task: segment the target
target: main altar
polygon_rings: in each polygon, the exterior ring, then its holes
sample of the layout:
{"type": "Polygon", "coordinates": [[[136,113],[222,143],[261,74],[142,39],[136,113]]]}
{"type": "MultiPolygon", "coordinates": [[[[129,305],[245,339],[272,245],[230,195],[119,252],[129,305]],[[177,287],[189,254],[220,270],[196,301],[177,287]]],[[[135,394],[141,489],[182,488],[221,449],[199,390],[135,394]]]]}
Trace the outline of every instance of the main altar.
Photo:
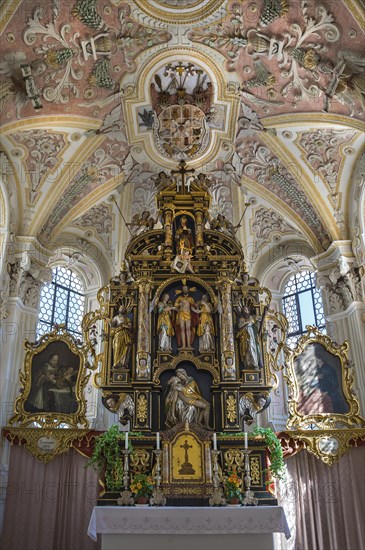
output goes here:
{"type": "MultiPolygon", "coordinates": [[[[128,468],[128,483],[135,474],[158,474],[159,485],[169,505],[207,505],[212,498],[219,505],[219,479],[231,473],[237,474],[244,490],[244,476],[255,503],[272,504],[276,502],[268,487],[266,444],[261,439],[247,438],[247,429],[270,404],[270,392],[276,380],[275,369],[285,332],[285,318],[269,309],[272,294],[247,272],[242,247],[236,236],[237,229],[221,215],[213,217],[211,213],[210,179],[200,172],[196,174],[181,161],[178,169],[168,174],[161,172],[156,179],[158,219],[153,219],[147,211],[135,217],[129,225],[131,236],[119,274],[98,292],[99,308],[85,316],[83,326],[89,356],[87,365],[95,370],[94,382],[101,391],[103,405],[118,415],[120,424],[127,426],[129,442],[134,447],[131,455],[124,458],[124,469],[128,468]]],[[[116,504],[119,494],[105,487],[100,497],[99,504],[116,504]]]]}
{"type": "Polygon", "coordinates": [[[12,444],[21,445],[45,465],[73,447],[98,469],[100,489],[88,530],[93,539],[101,533],[103,549],[139,547],[162,547],[186,548],[186,539],[198,547],[263,548],[273,548],[273,533],[289,533],[283,510],[277,506],[271,475],[283,466],[281,444],[292,455],[304,447],[328,465],[338,461],[357,442],[364,439],[364,422],[352,390],[353,376],[348,364],[347,343],[339,344],[309,325],[294,350],[285,345],[287,319],[270,308],[271,293],[248,273],[242,247],[236,236],[237,229],[222,215],[211,210],[211,180],[204,174],[196,173],[183,162],[169,174],[162,172],[152,181],[156,185],[157,217],[145,210],[126,225],[131,235],[117,275],[97,292],[99,306],[85,315],[82,323],[83,339],[77,339],[60,324],[34,342],[26,341],[24,367],[20,374],[21,389],[3,436],[12,444]],[[288,385],[289,427],[295,430],[281,434],[281,441],[265,426],[264,412],[270,404],[270,392],[277,386],[280,369],[288,385]],[[101,405],[116,416],[114,424],[105,432],[95,432],[88,427],[86,390],[89,379],[99,391],[101,405]]]}

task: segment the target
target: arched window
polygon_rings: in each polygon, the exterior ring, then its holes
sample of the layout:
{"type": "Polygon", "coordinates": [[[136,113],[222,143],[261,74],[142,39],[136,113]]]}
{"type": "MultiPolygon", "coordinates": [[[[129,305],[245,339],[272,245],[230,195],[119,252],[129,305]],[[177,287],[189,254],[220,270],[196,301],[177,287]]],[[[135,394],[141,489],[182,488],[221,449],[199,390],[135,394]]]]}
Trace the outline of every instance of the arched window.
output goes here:
{"type": "Polygon", "coordinates": [[[52,282],[43,286],[41,291],[39,319],[37,325],[37,337],[51,330],[55,324],[65,324],[68,332],[72,333],[76,336],[81,336],[81,324],[84,313],[84,304],[85,300],[83,284],[77,275],[67,268],[59,266],[52,270],[52,282]]]}
{"type": "Polygon", "coordinates": [[[283,310],[289,324],[287,338],[286,342],[289,347],[294,347],[300,336],[306,333],[305,325],[310,325],[315,326],[325,334],[325,320],[321,296],[320,292],[315,287],[314,274],[309,271],[303,271],[290,277],[285,286],[283,298],[283,310]]]}

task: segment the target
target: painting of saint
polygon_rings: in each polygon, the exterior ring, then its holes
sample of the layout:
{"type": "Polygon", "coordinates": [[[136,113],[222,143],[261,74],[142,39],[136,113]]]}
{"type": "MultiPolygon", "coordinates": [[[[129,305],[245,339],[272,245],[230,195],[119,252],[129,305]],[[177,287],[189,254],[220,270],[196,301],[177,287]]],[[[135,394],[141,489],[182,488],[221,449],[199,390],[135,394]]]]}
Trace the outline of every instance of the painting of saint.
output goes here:
{"type": "Polygon", "coordinates": [[[296,359],[294,363],[295,372],[298,388],[297,413],[303,415],[310,415],[335,413],[336,414],[346,414],[349,410],[349,406],[345,398],[342,387],[341,366],[340,361],[338,357],[326,351],[324,347],[320,344],[309,344],[301,354],[296,359]]]}
{"type": "Polygon", "coordinates": [[[65,342],[59,341],[49,343],[47,347],[41,352],[34,355],[32,360],[31,369],[31,382],[29,394],[24,403],[24,411],[31,413],[52,413],[73,414],[77,412],[78,408],[78,404],[76,396],[76,387],[80,364],[80,360],[79,356],[73,353],[65,342]]]}

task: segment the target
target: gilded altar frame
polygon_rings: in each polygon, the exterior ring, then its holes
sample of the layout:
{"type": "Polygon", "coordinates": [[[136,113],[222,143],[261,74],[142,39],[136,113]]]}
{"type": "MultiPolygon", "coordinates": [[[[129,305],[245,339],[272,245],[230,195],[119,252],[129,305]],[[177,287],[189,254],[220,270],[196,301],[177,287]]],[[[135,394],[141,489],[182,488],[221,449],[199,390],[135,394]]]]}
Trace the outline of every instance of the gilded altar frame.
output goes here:
{"type": "Polygon", "coordinates": [[[20,394],[17,398],[14,405],[14,414],[9,421],[10,426],[16,424],[20,427],[53,428],[69,428],[88,427],[88,422],[86,416],[86,401],[84,395],[84,390],[90,376],[85,370],[87,347],[67,332],[64,325],[56,325],[52,331],[41,336],[39,340],[35,342],[25,341],[24,346],[26,350],[24,362],[24,370],[20,371],[20,394]]]}

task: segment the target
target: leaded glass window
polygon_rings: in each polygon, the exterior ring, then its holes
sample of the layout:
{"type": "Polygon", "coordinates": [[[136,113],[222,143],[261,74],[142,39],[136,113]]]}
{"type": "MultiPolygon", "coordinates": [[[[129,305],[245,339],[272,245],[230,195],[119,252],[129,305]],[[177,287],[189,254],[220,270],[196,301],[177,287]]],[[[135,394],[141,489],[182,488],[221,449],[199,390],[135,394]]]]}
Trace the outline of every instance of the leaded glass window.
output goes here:
{"type": "Polygon", "coordinates": [[[44,285],[41,291],[40,304],[40,311],[37,326],[37,337],[51,330],[55,324],[65,324],[67,331],[79,337],[81,336],[81,324],[84,313],[84,290],[83,285],[79,277],[69,269],[59,266],[52,270],[52,282],[44,285]]]}
{"type": "Polygon", "coordinates": [[[306,325],[315,326],[325,334],[325,319],[320,291],[315,288],[315,283],[314,274],[309,271],[303,271],[292,276],[287,282],[284,290],[283,301],[283,310],[289,324],[286,344],[292,348],[295,346],[300,336],[306,333],[306,325]]]}

